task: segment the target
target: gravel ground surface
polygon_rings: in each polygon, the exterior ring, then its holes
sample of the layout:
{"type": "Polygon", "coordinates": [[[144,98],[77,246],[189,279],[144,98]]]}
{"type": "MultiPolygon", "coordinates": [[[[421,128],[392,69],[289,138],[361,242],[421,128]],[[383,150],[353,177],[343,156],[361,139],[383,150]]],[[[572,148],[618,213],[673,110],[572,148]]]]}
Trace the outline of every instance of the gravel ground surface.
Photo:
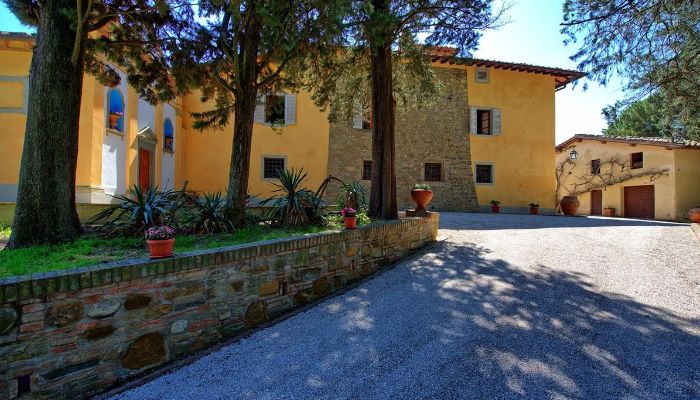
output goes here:
{"type": "Polygon", "coordinates": [[[356,288],[206,357],[117,397],[123,399],[445,399],[543,398],[650,399],[700,398],[700,247],[688,225],[618,219],[442,213],[441,242],[356,288]]]}

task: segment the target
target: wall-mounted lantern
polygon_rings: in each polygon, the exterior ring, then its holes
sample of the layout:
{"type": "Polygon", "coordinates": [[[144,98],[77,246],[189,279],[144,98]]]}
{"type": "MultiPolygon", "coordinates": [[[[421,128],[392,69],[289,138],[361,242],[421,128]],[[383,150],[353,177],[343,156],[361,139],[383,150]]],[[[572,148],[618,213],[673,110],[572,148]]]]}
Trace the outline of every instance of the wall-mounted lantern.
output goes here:
{"type": "Polygon", "coordinates": [[[569,154],[571,160],[576,160],[578,156],[578,152],[574,149],[573,148],[569,154]]]}

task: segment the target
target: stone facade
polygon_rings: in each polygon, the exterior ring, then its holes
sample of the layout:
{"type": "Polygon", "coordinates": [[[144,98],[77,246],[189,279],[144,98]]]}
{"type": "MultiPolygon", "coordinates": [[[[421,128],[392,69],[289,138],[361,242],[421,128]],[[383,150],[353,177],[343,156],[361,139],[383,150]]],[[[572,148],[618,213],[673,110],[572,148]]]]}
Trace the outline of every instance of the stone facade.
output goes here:
{"type": "MultiPolygon", "coordinates": [[[[415,183],[427,183],[433,188],[434,196],[429,208],[444,211],[474,211],[478,209],[475,186],[473,181],[469,137],[469,110],[467,100],[467,74],[465,70],[459,69],[434,67],[437,77],[444,83],[444,87],[438,98],[431,106],[407,111],[397,111],[396,120],[396,135],[397,199],[400,208],[404,209],[416,206],[410,198],[410,191],[415,183]],[[441,163],[443,179],[439,182],[424,182],[424,163],[441,163]]],[[[340,121],[330,126],[328,173],[345,181],[360,181],[369,189],[370,181],[362,179],[363,160],[371,160],[372,135],[370,130],[356,129],[348,122],[340,121]]],[[[337,192],[335,187],[329,187],[329,199],[334,199],[337,192]]]]}
{"type": "Polygon", "coordinates": [[[203,349],[248,329],[253,328],[308,302],[325,296],[359,279],[370,275],[383,265],[395,261],[437,237],[438,215],[433,213],[424,218],[410,218],[362,227],[354,231],[331,232],[189,253],[165,260],[141,260],[19,277],[0,279],[0,399],[25,398],[67,399],[87,397],[164,363],[203,349]]]}

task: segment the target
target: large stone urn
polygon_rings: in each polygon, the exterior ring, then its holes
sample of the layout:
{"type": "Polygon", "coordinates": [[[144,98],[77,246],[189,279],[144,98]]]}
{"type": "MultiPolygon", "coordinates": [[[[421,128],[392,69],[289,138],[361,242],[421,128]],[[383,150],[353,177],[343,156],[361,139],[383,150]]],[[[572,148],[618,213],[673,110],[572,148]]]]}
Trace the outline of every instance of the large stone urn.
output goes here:
{"type": "Polygon", "coordinates": [[[579,199],[575,196],[564,196],[561,201],[560,204],[562,212],[566,215],[575,215],[580,205],[579,199]]]}
{"type": "Polygon", "coordinates": [[[694,223],[699,223],[700,225],[700,206],[696,206],[696,207],[691,208],[688,213],[689,219],[694,223]]]}

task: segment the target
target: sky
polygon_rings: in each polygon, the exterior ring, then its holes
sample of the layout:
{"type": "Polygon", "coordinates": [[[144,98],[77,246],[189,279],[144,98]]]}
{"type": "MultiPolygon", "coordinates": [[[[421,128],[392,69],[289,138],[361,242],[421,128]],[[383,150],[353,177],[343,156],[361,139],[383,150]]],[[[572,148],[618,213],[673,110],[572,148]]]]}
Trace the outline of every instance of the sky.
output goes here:
{"type": "MultiPolygon", "coordinates": [[[[475,53],[474,57],[514,62],[521,62],[538,65],[571,69],[576,69],[576,63],[568,58],[578,49],[575,45],[564,46],[563,41],[564,37],[559,33],[562,16],[562,0],[521,0],[509,2],[508,18],[510,22],[497,30],[485,32],[475,53]]],[[[588,80],[584,78],[575,86],[570,85],[556,94],[556,144],[560,143],[575,134],[583,133],[590,134],[599,134],[606,124],[601,112],[602,108],[624,97],[620,81],[616,79],[611,80],[607,87],[603,87],[592,81],[588,81],[588,89],[584,90],[583,85],[588,80]]],[[[22,26],[2,3],[0,7],[0,31],[29,31],[27,27],[22,26]]]]}

